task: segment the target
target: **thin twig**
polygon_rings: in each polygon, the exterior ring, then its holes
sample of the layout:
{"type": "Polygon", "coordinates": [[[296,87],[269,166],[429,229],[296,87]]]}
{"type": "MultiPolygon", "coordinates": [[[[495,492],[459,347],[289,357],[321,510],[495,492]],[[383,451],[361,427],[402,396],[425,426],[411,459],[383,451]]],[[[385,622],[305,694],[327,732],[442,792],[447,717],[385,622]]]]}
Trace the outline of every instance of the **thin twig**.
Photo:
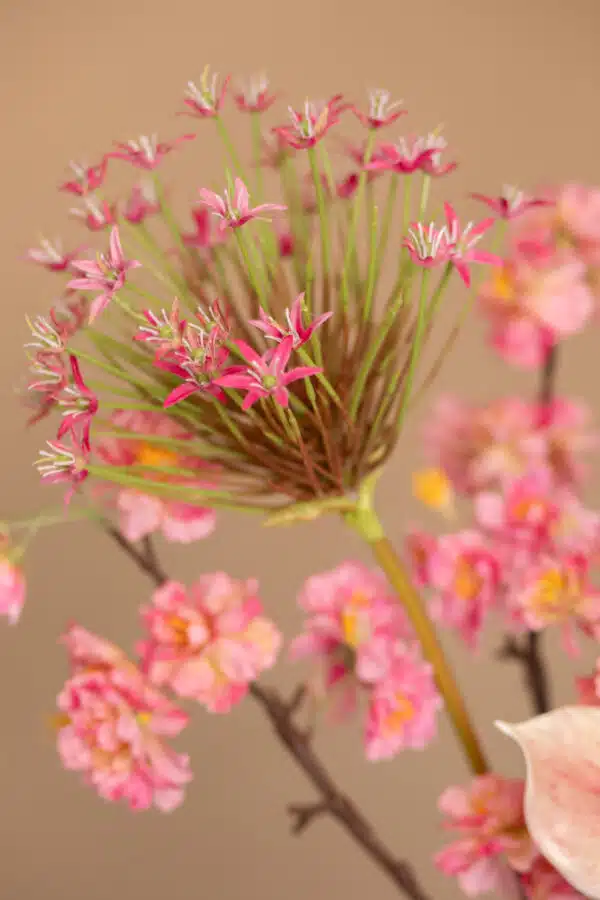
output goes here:
{"type": "MultiPolygon", "coordinates": [[[[287,702],[276,690],[251,683],[250,694],[263,711],[270,722],[276,735],[316,789],[321,799],[311,804],[292,804],[287,808],[292,820],[292,833],[299,834],[321,815],[328,815],[335,819],[374,862],[409,900],[432,900],[419,883],[411,866],[395,856],[379,837],[371,824],[353,802],[340,790],[312,745],[308,733],[294,722],[294,715],[298,710],[305,695],[305,688],[298,687],[287,702]]],[[[141,548],[128,541],[112,523],[104,522],[105,531],[115,542],[157,586],[169,579],[159,562],[150,538],[144,538],[141,548]]]]}
{"type": "MultiPolygon", "coordinates": [[[[520,641],[514,637],[508,637],[499,652],[499,658],[515,660],[522,665],[524,678],[531,696],[534,710],[538,715],[552,709],[551,691],[548,674],[541,645],[541,633],[530,632],[520,641]]],[[[557,351],[555,347],[550,350],[543,368],[539,392],[539,403],[545,405],[552,401],[554,392],[557,358],[557,351]]]]}

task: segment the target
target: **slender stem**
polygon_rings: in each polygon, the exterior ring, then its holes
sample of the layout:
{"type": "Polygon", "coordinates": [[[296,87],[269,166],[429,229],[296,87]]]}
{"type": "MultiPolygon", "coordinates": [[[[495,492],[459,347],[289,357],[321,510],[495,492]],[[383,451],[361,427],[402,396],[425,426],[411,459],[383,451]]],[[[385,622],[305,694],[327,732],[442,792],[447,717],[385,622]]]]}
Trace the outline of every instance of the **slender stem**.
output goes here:
{"type": "MultiPolygon", "coordinates": [[[[524,679],[530,694],[534,711],[539,714],[549,711],[552,707],[551,689],[546,665],[541,644],[542,634],[534,632],[529,632],[520,643],[516,638],[508,638],[500,651],[500,657],[504,659],[513,659],[522,665],[524,679]]],[[[557,355],[556,346],[549,352],[542,371],[538,397],[540,404],[548,404],[553,399],[556,373],[557,355]]]]}
{"type": "Polygon", "coordinates": [[[320,229],[323,272],[324,276],[328,281],[330,271],[331,253],[326,205],[322,182],[314,147],[310,147],[307,151],[315,189],[320,225],[320,229]]]}
{"type": "MultiPolygon", "coordinates": [[[[388,877],[397,888],[410,900],[431,900],[419,883],[410,865],[397,857],[376,833],[373,826],[350,798],[343,793],[316,752],[306,732],[294,723],[294,715],[304,694],[302,689],[295,692],[292,700],[286,702],[276,690],[251,683],[250,694],[270,722],[277,737],[320,795],[320,802],[300,806],[291,806],[287,809],[294,818],[293,831],[298,834],[320,815],[328,815],[335,819],[355,842],[388,877]]],[[[112,523],[104,520],[103,525],[106,532],[115,542],[154,583],[158,587],[169,579],[159,562],[150,537],[145,538],[140,547],[130,543],[112,523]]]]}
{"type": "Polygon", "coordinates": [[[474,774],[481,775],[489,771],[488,763],[452,670],[439,641],[435,630],[418,593],[411,582],[400,559],[386,536],[372,505],[371,497],[372,487],[366,481],[355,510],[345,516],[346,520],[368,543],[376,559],[398,596],[411,622],[422,648],[423,654],[433,667],[437,685],[457,736],[469,764],[474,774]]]}

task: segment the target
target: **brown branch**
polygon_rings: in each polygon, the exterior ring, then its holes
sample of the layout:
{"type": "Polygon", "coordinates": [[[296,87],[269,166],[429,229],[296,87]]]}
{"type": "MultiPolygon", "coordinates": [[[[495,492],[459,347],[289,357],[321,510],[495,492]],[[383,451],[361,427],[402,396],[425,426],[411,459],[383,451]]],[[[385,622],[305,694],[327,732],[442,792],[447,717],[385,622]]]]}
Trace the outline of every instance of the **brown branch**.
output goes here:
{"type": "MultiPolygon", "coordinates": [[[[310,804],[292,804],[287,808],[292,820],[292,833],[299,834],[321,815],[329,815],[339,823],[380,869],[384,871],[399,890],[412,900],[431,900],[419,883],[410,865],[396,857],[377,835],[370,823],[350,799],[342,793],[312,746],[307,732],[294,723],[293,718],[305,697],[305,689],[298,686],[287,703],[276,690],[251,683],[250,693],[266,715],[281,742],[320,794],[321,800],[310,804]]],[[[144,538],[141,548],[128,541],[113,524],[106,522],[104,526],[106,532],[115,542],[158,587],[169,578],[159,563],[150,538],[144,538]]]]}
{"type": "MultiPolygon", "coordinates": [[[[500,659],[515,660],[523,666],[523,676],[532,699],[533,708],[537,714],[545,713],[552,708],[551,692],[548,674],[541,645],[541,633],[529,632],[522,640],[512,637],[507,638],[498,655],[500,659]]],[[[557,358],[557,350],[554,346],[550,351],[543,368],[539,392],[539,404],[549,404],[553,397],[557,358]]]]}

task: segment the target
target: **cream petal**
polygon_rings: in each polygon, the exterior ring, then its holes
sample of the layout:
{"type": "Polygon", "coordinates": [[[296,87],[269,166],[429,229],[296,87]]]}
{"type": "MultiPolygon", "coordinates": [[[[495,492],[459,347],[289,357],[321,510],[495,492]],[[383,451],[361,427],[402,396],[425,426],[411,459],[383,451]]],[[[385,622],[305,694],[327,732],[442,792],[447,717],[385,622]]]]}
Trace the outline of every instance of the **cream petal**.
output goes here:
{"type": "Polygon", "coordinates": [[[560,708],[518,724],[496,723],[498,728],[517,742],[524,753],[527,772],[526,779],[525,816],[530,833],[543,854],[574,887],[588,897],[599,900],[600,896],[600,708],[574,706],[560,708]]]}

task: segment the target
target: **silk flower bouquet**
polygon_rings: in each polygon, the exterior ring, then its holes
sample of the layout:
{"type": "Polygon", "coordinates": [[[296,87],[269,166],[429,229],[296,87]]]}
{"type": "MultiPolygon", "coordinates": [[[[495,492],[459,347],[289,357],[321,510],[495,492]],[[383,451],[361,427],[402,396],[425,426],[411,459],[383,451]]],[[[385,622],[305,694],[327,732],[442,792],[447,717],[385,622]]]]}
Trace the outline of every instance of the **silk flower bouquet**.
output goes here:
{"type": "Polygon", "coordinates": [[[225,714],[248,696],[265,714],[279,740],[315,788],[319,801],[289,806],[292,830],[299,834],[320,816],[332,816],[405,897],[421,900],[431,897],[411,865],[386,844],[356,804],[341,789],[317,752],[302,715],[316,705],[335,717],[360,717],[367,760],[388,759],[434,741],[439,714],[448,716],[473,775],[472,782],[447,788],[438,804],[451,840],[435,855],[435,863],[470,896],[485,893],[544,900],[600,896],[600,673],[576,678],[572,706],[553,710],[542,640],[546,628],[559,627],[566,654],[577,655],[579,637],[600,638],[600,595],[592,580],[600,549],[600,517],[581,503],[585,453],[598,447],[586,407],[556,393],[558,346],[596,317],[600,279],[600,190],[570,184],[530,197],[509,187],[497,198],[473,193],[486,218],[465,225],[449,203],[432,207],[429,194],[456,168],[439,129],[425,137],[386,138],[407,111],[384,90],[372,91],[368,110],[337,96],[290,111],[287,125],[267,125],[267,114],[277,99],[262,76],[236,87],[205,70],[198,84],[189,82],[181,112],[195,120],[203,141],[212,127],[222,145],[225,172],[219,190],[198,189],[188,230],[173,214],[162,176],[163,160],[198,135],[188,132],[168,142],[148,136],[115,145],[96,165],[76,164],[61,190],[75,198],[72,211],[102,247],[94,256],[87,244],[68,251],[45,240],[27,255],[62,280],[63,299],[30,324],[29,423],[59,422],[36,462],[43,482],[66,488],[64,508],[4,525],[0,569],[0,612],[16,624],[26,596],[21,559],[39,528],[79,518],[92,519],[148,575],[153,590],[140,614],[140,640],[131,654],[74,622],[62,637],[71,670],[57,700],[54,722],[60,758],[105,800],[125,802],[132,810],[175,810],[192,776],[190,758],[173,745],[190,718],[179,702],[194,701],[210,713],[225,714]],[[210,536],[220,508],[238,510],[272,527],[336,514],[372,548],[375,569],[350,560],[308,578],[297,598],[306,620],[284,655],[311,663],[290,698],[260,681],[282,654],[283,635],[262,609],[258,582],[212,571],[185,586],[163,570],[153,537],[187,544],[210,536]],[[445,395],[433,406],[424,437],[427,463],[412,479],[416,495],[456,527],[440,536],[414,530],[397,552],[388,541],[373,504],[377,479],[401,437],[407,415],[436,376],[474,303],[489,324],[490,346],[509,364],[541,372],[537,398],[507,397],[483,406],[445,395]],[[472,653],[490,617],[506,636],[500,655],[521,665],[534,707],[531,721],[498,725],[524,749],[526,779],[506,778],[491,767],[437,636],[438,627],[452,628],[472,653]],[[457,277],[466,292],[450,329],[440,335],[439,314],[448,285],[457,277]],[[248,118],[250,151],[239,152],[223,118],[229,106],[248,118]],[[141,174],[127,198],[115,202],[107,188],[114,165],[141,174]],[[338,134],[348,116],[359,120],[365,139],[353,144],[338,134]],[[471,521],[458,527],[455,499],[465,500],[471,521]],[[340,176],[331,148],[349,162],[340,176]],[[265,187],[278,177],[278,196],[265,187]]]}

